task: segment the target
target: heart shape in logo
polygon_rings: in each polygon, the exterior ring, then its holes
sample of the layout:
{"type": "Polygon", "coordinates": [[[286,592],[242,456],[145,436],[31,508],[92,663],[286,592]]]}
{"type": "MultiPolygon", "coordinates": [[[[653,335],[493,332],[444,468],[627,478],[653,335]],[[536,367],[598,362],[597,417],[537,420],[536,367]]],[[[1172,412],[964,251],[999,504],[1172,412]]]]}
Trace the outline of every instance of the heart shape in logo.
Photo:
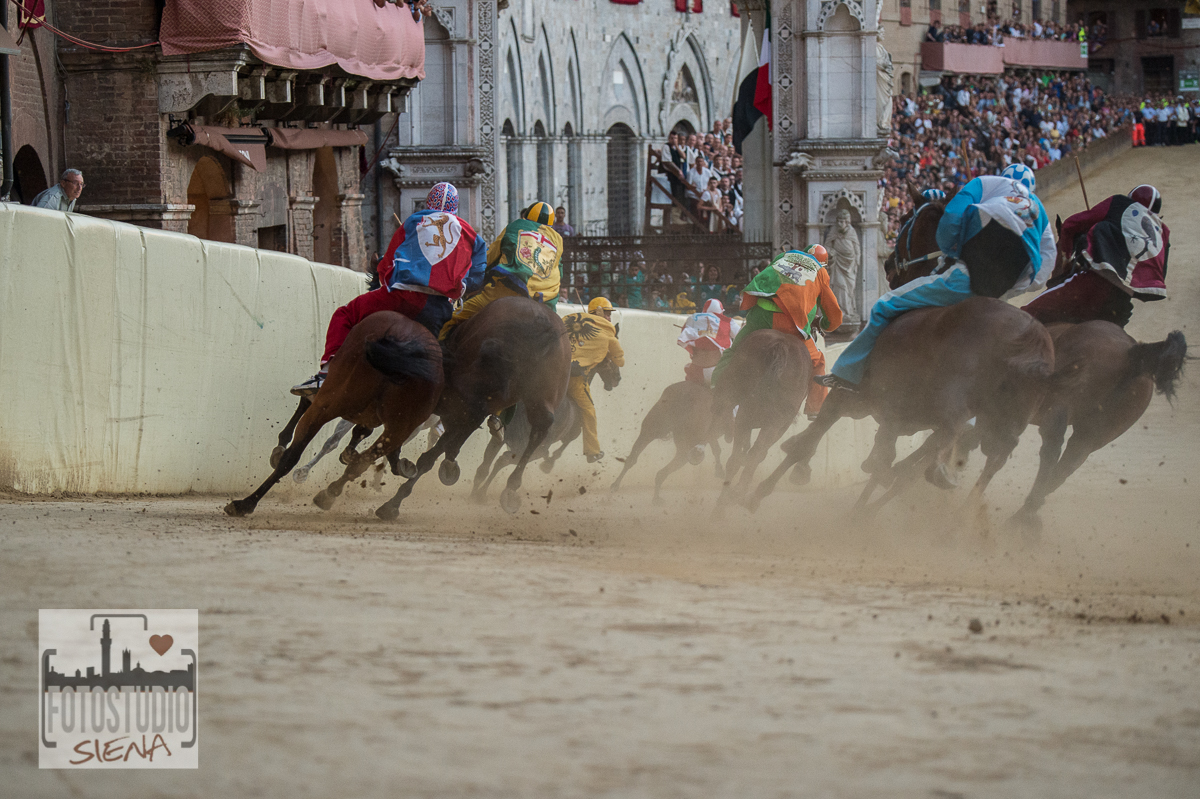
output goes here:
{"type": "Polygon", "coordinates": [[[166,654],[171,648],[173,644],[173,638],[169,635],[152,635],[149,640],[150,646],[161,656],[166,654]]]}

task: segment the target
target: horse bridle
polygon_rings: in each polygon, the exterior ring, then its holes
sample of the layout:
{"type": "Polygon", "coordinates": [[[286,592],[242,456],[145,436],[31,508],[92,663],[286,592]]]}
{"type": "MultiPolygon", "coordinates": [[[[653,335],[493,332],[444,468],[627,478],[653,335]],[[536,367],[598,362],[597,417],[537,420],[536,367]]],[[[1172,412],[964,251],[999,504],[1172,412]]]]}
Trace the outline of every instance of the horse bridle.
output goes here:
{"type": "MultiPolygon", "coordinates": [[[[946,256],[940,249],[924,255],[897,263],[896,272],[900,273],[917,264],[936,259],[938,263],[934,271],[939,272],[946,266],[946,256]]],[[[898,233],[898,240],[903,237],[905,246],[906,255],[911,255],[911,238],[915,223],[922,211],[931,206],[930,202],[919,206],[898,233]]]]}

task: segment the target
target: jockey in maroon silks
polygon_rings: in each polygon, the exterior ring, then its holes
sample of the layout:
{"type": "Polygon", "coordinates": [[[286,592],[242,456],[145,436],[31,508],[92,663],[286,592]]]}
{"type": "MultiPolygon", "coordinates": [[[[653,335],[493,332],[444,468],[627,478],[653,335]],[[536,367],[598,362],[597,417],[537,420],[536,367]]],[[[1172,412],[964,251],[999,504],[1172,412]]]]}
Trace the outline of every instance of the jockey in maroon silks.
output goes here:
{"type": "Polygon", "coordinates": [[[428,194],[425,208],[411,215],[395,233],[387,251],[377,266],[379,287],[360,295],[335,311],[328,327],[326,345],[318,374],[291,389],[292,393],[301,396],[314,395],[324,381],[328,362],[340,348],[353,326],[374,312],[395,311],[425,326],[436,337],[453,312],[452,303],[481,285],[486,267],[486,244],[466,222],[457,216],[458,194],[454,186],[443,182],[435,185],[428,194]]]}
{"type": "Polygon", "coordinates": [[[1089,210],[1072,216],[1062,225],[1059,244],[1063,258],[1046,291],[1023,308],[1044,324],[1063,322],[1110,321],[1124,328],[1132,314],[1132,297],[1144,301],[1163,300],[1166,296],[1165,280],[1169,250],[1169,230],[1159,217],[1163,200],[1154,186],[1140,185],[1128,194],[1110,197],[1089,210]]]}

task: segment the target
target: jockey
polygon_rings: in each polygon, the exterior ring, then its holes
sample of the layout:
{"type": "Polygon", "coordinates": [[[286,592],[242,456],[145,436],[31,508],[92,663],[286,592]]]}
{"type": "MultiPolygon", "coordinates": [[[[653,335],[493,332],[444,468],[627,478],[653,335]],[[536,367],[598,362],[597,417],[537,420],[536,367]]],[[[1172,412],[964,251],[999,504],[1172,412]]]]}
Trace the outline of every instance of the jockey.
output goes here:
{"type": "Polygon", "coordinates": [[[328,328],[325,348],[317,375],[290,389],[294,395],[303,396],[315,394],[326,378],[328,363],[344,342],[352,327],[370,314],[380,311],[398,312],[425,326],[436,336],[452,313],[452,304],[467,291],[477,290],[484,280],[486,245],[466,221],[457,216],[458,194],[454,185],[443,182],[435,185],[427,196],[425,209],[412,214],[395,233],[386,253],[377,266],[379,288],[366,292],[335,311],[328,328]]]}
{"type": "Polygon", "coordinates": [[[715,298],[706,301],[701,312],[693,313],[686,319],[677,341],[680,346],[686,348],[692,360],[685,368],[685,381],[711,386],[713,371],[722,353],[732,345],[732,341],[744,324],[743,320],[725,315],[723,304],[715,298]]]}
{"type": "Polygon", "coordinates": [[[535,299],[555,308],[559,297],[561,277],[560,266],[563,244],[560,234],[552,228],[556,218],[553,207],[543,202],[536,202],[522,213],[522,218],[509,223],[487,251],[486,285],[480,292],[469,298],[442,328],[439,339],[445,341],[455,327],[475,315],[495,299],[507,296],[523,296],[535,299]]]}
{"type": "MultiPolygon", "coordinates": [[[[841,325],[842,312],[830,285],[830,278],[823,265],[829,257],[822,245],[813,245],[803,252],[794,250],[780,254],[748,284],[742,293],[741,309],[746,311],[746,323],[736,338],[732,347],[723,354],[714,375],[717,380],[738,341],[757,329],[773,329],[797,335],[804,340],[813,362],[814,374],[824,374],[825,359],[814,340],[814,324],[818,311],[822,319],[817,328],[827,333],[841,325]]],[[[805,404],[805,414],[816,416],[828,392],[826,387],[815,384],[809,389],[805,404]]]]}
{"type": "Polygon", "coordinates": [[[1169,230],[1160,217],[1162,200],[1157,188],[1142,184],[1126,195],[1114,195],[1089,210],[1071,216],[1062,226],[1059,247],[1064,260],[1050,281],[1051,287],[1023,309],[1045,324],[1060,322],[1110,321],[1124,328],[1133,313],[1132,297],[1147,302],[1166,298],[1165,279],[1169,249],[1169,230]]]}
{"type": "Polygon", "coordinates": [[[1044,287],[1053,265],[1056,243],[1041,201],[1033,194],[1036,185],[1033,171],[1021,164],[1011,164],[998,176],[980,176],[968,182],[947,205],[935,235],[942,254],[957,261],[931,275],[912,281],[881,296],[872,307],[869,322],[837,359],[830,375],[815,378],[821,385],[853,390],[862,380],[873,344],[887,325],[904,312],[920,308],[949,306],[975,296],[1005,298],[1044,287]]]}
{"type": "Polygon", "coordinates": [[[581,413],[584,452],[588,463],[599,461],[604,455],[599,445],[596,413],[590,392],[589,384],[595,368],[608,357],[617,367],[624,366],[624,354],[611,319],[613,305],[606,297],[596,297],[589,302],[587,312],[570,314],[562,318],[571,344],[572,358],[571,374],[566,395],[578,406],[581,413]]]}

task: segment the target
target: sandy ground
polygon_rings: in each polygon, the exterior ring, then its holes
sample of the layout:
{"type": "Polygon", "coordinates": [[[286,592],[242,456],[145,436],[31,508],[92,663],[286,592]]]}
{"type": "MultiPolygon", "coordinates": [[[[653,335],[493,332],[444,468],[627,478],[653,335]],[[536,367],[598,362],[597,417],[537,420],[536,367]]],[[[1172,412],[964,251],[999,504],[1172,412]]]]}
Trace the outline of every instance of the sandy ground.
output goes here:
{"type": "MultiPolygon", "coordinates": [[[[604,491],[620,464],[587,470],[566,462],[553,476],[530,470],[526,506],[516,517],[466,501],[467,487],[423,483],[396,525],[373,521],[378,495],[357,487],[328,515],[306,503],[309,491],[266,500],[249,520],[229,520],[219,512],[225,498],[0,500],[0,796],[148,796],[1200,796],[1200,505],[1192,485],[1200,478],[1200,372],[1191,370],[1173,407],[1157,397],[1138,427],[1094,457],[1047,505],[1043,537],[1031,542],[1002,526],[1031,483],[1038,441],[1032,430],[994,486],[984,516],[965,515],[962,496],[920,486],[864,527],[848,525],[854,487],[824,493],[784,486],[754,517],[738,508],[717,519],[711,510],[716,483],[708,467],[682,472],[662,509],[649,504],[648,463],[615,498],[604,491]],[[196,772],[66,772],[37,770],[37,609],[41,607],[180,607],[200,609],[200,764],[196,772]]],[[[1174,237],[1170,301],[1137,308],[1130,332],[1147,341],[1178,327],[1197,341],[1200,237],[1183,223],[1200,196],[1200,147],[1137,152],[1088,181],[1092,200],[1152,180],[1163,192],[1174,237]]],[[[1048,201],[1051,214],[1073,211],[1079,202],[1067,192],[1048,201]]]]}

